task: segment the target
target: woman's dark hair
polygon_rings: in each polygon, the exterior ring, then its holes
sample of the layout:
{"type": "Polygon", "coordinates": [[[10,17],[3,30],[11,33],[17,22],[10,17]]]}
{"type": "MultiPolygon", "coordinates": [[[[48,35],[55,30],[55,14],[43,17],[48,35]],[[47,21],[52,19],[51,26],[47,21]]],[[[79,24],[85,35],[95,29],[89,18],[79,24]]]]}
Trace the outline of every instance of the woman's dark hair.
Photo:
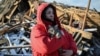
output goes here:
{"type": "Polygon", "coordinates": [[[55,19],[56,11],[55,13],[56,10],[54,6],[50,4],[42,11],[41,19],[42,18],[44,20],[48,21],[53,23],[54,26],[56,23],[54,18],[54,21],[52,21],[46,18],[46,11],[48,8],[52,8],[53,9],[54,17],[55,19]]]}

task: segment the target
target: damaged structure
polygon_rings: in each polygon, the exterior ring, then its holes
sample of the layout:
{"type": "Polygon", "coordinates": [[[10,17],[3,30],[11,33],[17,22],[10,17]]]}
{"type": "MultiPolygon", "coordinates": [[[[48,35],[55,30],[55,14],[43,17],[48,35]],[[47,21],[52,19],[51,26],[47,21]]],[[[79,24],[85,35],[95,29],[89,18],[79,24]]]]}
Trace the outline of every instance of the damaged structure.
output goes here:
{"type": "MultiPolygon", "coordinates": [[[[35,27],[36,21],[36,10],[39,5],[40,4],[45,1],[33,0],[0,0],[0,55],[2,56],[6,55],[11,56],[16,56],[14,55],[21,56],[32,56],[32,53],[30,43],[30,35],[31,29],[34,25],[35,27]]],[[[81,7],[69,6],[60,4],[56,4],[52,3],[55,7],[56,6],[57,11],[57,15],[59,18],[61,24],[66,30],[67,31],[72,34],[75,41],[77,45],[78,49],[77,56],[100,56],[100,37],[99,39],[100,35],[100,12],[96,11],[96,9],[94,10],[89,9],[91,0],[89,0],[89,2],[87,8],[81,7]]]]}

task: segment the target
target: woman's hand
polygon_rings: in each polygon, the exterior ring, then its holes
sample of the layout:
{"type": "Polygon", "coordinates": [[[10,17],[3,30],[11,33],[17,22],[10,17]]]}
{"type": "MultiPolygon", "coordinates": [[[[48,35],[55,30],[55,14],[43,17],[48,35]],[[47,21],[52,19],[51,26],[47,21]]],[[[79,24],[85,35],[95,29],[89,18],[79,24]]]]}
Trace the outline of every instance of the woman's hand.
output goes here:
{"type": "Polygon", "coordinates": [[[63,50],[62,49],[63,53],[61,53],[61,56],[72,56],[73,52],[72,50],[63,50]]]}

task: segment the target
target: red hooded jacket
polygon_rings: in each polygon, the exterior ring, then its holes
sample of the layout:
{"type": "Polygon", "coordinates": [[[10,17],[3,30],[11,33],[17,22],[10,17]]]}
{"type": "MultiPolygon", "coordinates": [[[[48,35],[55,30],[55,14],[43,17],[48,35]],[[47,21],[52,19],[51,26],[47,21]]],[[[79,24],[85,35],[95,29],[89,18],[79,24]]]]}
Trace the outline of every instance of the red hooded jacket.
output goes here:
{"type": "MultiPolygon", "coordinates": [[[[62,48],[66,50],[73,50],[74,53],[73,54],[73,56],[74,56],[75,53],[76,55],[77,51],[77,48],[75,43],[71,35],[62,28],[60,29],[63,31],[64,35],[59,39],[57,39],[54,35],[53,39],[50,39],[50,38],[47,31],[48,24],[44,23],[46,21],[43,21],[41,17],[42,11],[50,4],[46,3],[42,3],[38,8],[37,13],[37,24],[32,28],[31,33],[31,44],[33,55],[34,56],[59,56],[58,51],[59,48],[62,48]]],[[[61,27],[57,17],[57,15],[55,15],[55,19],[59,26],[60,27],[61,27]]]]}

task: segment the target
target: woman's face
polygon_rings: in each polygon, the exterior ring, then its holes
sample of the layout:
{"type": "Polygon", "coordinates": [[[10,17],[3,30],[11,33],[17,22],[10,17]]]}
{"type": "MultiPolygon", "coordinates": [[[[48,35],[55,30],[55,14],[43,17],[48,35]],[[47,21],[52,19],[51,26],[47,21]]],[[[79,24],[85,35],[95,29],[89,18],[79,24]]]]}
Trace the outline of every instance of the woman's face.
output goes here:
{"type": "Polygon", "coordinates": [[[50,6],[46,11],[46,18],[52,21],[54,21],[54,12],[52,8],[50,6]]]}

